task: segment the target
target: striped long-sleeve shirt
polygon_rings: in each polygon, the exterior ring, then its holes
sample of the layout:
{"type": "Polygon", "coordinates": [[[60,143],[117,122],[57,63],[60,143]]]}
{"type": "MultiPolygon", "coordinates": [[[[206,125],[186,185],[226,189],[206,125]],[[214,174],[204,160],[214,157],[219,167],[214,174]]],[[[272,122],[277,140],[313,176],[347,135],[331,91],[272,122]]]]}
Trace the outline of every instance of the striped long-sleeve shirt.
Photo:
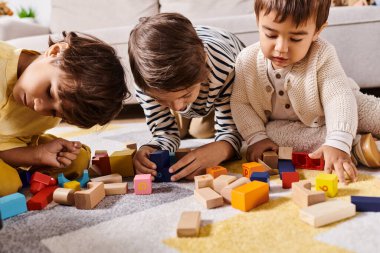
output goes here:
{"type": "MultiPolygon", "coordinates": [[[[188,118],[204,117],[215,109],[215,141],[225,141],[231,144],[238,155],[240,151],[242,139],[232,119],[230,104],[230,98],[235,77],[234,65],[237,56],[244,46],[242,42],[234,35],[226,31],[211,27],[201,26],[196,26],[195,29],[199,37],[203,42],[207,58],[207,64],[210,71],[207,82],[202,83],[198,97],[190,106],[186,111],[180,112],[183,117],[188,118]]],[[[174,117],[171,113],[169,108],[160,104],[153,98],[147,95],[136,86],[136,96],[144,111],[146,118],[147,124],[153,136],[152,140],[146,145],[158,147],[163,150],[168,150],[173,152],[180,146],[180,140],[178,128],[174,117]]]]}

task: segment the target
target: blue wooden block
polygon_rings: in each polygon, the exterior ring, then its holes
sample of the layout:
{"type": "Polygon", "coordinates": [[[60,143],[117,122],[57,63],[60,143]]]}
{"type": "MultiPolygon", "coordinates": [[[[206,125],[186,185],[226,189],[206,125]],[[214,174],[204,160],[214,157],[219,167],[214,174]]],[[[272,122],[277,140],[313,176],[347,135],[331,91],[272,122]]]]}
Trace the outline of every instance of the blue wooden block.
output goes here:
{"type": "Polygon", "coordinates": [[[169,154],[170,166],[172,166],[174,164],[178,161],[177,157],[175,156],[175,152],[170,152],[169,154]]]}
{"type": "Polygon", "coordinates": [[[64,183],[72,181],[67,179],[67,177],[66,179],[63,173],[59,173],[61,174],[58,174],[58,183],[60,187],[63,187],[64,183]]]}
{"type": "Polygon", "coordinates": [[[257,181],[266,182],[264,183],[269,183],[269,179],[270,177],[268,172],[253,172],[251,175],[250,180],[252,181],[256,180],[257,181]]]}
{"type": "Polygon", "coordinates": [[[15,194],[8,195],[4,197],[0,198],[0,211],[2,215],[2,219],[5,219],[18,215],[27,211],[26,199],[24,195],[19,193],[13,193],[15,194]]]}
{"type": "Polygon", "coordinates": [[[158,171],[158,169],[169,168],[170,166],[170,162],[169,151],[167,150],[158,150],[152,153],[151,153],[149,158],[150,160],[151,161],[156,164],[157,168],[158,171]]]}
{"type": "Polygon", "coordinates": [[[154,182],[171,182],[171,176],[174,174],[170,173],[169,172],[169,167],[165,168],[158,168],[157,171],[157,176],[155,178],[154,182]]]}
{"type": "Polygon", "coordinates": [[[380,212],[380,197],[376,197],[356,196],[351,196],[351,203],[355,205],[356,207],[356,211],[361,212],[380,212]]]}
{"type": "Polygon", "coordinates": [[[31,173],[27,171],[20,170],[19,173],[19,175],[23,185],[23,187],[26,187],[30,185],[31,173]]]}
{"type": "Polygon", "coordinates": [[[88,170],[84,170],[82,176],[79,178],[75,180],[78,181],[80,183],[80,187],[83,188],[85,188],[90,179],[89,176],[88,170]]]}
{"type": "Polygon", "coordinates": [[[295,168],[291,160],[278,159],[278,166],[280,177],[281,181],[282,179],[282,172],[295,172],[295,168]]]}

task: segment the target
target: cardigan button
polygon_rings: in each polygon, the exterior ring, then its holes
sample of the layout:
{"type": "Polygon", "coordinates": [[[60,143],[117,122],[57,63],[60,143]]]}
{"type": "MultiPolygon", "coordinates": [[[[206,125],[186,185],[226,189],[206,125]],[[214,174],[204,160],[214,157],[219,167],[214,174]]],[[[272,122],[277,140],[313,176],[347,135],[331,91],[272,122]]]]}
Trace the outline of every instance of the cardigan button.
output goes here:
{"type": "Polygon", "coordinates": [[[272,90],[271,86],[267,85],[266,88],[266,90],[268,93],[272,91],[272,90]]]}

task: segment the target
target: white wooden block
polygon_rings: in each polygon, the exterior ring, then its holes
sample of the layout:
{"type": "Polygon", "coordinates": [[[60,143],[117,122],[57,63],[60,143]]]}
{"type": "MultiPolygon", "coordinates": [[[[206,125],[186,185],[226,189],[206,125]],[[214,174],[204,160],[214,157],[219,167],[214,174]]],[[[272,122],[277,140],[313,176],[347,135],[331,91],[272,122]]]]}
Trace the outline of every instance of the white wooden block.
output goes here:
{"type": "Polygon", "coordinates": [[[205,188],[197,189],[194,190],[194,195],[197,201],[198,201],[205,207],[209,209],[221,206],[224,204],[222,196],[210,188],[208,187],[205,188]]]}
{"type": "Polygon", "coordinates": [[[236,176],[228,175],[220,175],[220,176],[215,179],[214,178],[213,184],[213,188],[216,192],[220,194],[222,189],[228,185],[236,180],[237,178],[236,176]]]}
{"type": "Polygon", "coordinates": [[[111,183],[121,183],[122,181],[122,176],[119,174],[115,174],[117,173],[113,174],[112,174],[104,176],[93,178],[89,181],[94,182],[103,182],[104,184],[111,183]]]}
{"type": "Polygon", "coordinates": [[[195,176],[194,178],[194,180],[195,186],[194,184],[195,189],[205,188],[208,187],[213,188],[213,182],[214,178],[209,174],[206,174],[204,175],[195,176]]]}
{"type": "Polygon", "coordinates": [[[128,186],[127,187],[127,182],[123,183],[115,183],[105,184],[104,187],[106,196],[114,195],[127,194],[128,186]]]}
{"type": "Polygon", "coordinates": [[[293,148],[291,147],[279,147],[278,155],[278,159],[292,160],[292,156],[293,148]]]}
{"type": "Polygon", "coordinates": [[[194,237],[198,236],[200,228],[201,218],[201,213],[198,211],[184,211],[186,212],[182,212],[179,222],[177,226],[177,236],[180,237],[194,237]]]}
{"type": "Polygon", "coordinates": [[[244,177],[241,177],[232,183],[228,185],[221,190],[221,194],[226,202],[229,203],[231,203],[231,193],[233,189],[245,184],[251,182],[248,178],[244,177]]]}
{"type": "Polygon", "coordinates": [[[340,200],[334,200],[325,202],[313,205],[302,209],[300,209],[300,218],[305,222],[315,227],[320,227],[326,225],[354,216],[356,213],[356,209],[355,205],[349,202],[344,201],[340,200]]]}
{"type": "Polygon", "coordinates": [[[74,191],[73,189],[63,188],[58,188],[54,191],[53,196],[53,198],[54,202],[55,202],[62,205],[70,205],[70,206],[74,205],[75,201],[74,200],[74,191]]]}

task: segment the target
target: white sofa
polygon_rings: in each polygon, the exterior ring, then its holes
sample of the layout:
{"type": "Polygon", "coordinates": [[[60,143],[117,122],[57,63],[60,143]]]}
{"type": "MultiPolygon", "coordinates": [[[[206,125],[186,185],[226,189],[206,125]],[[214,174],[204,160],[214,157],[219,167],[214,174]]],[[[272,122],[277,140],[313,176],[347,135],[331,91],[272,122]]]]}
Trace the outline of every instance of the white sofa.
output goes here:
{"type": "MultiPolygon", "coordinates": [[[[48,35],[56,36],[63,30],[82,31],[96,36],[109,43],[117,49],[119,54],[123,59],[125,66],[129,74],[129,67],[127,53],[127,44],[130,31],[137,22],[139,17],[153,15],[160,12],[180,12],[192,20],[194,24],[207,25],[224,28],[234,33],[247,45],[258,42],[258,33],[253,12],[253,0],[121,0],[51,0],[51,19],[49,27],[38,27],[15,21],[10,22],[6,25],[0,25],[0,34],[12,34],[13,38],[8,41],[18,47],[42,51],[47,48],[48,35]],[[26,38],[16,32],[29,26],[26,38]]],[[[337,7],[331,8],[329,20],[329,27],[323,32],[322,36],[329,40],[336,48],[343,66],[348,76],[352,77],[363,88],[375,88],[380,87],[380,7],[337,7]]],[[[128,74],[129,86],[132,92],[132,76],[128,74]]],[[[133,97],[128,103],[135,103],[136,101],[133,97]]]]}

